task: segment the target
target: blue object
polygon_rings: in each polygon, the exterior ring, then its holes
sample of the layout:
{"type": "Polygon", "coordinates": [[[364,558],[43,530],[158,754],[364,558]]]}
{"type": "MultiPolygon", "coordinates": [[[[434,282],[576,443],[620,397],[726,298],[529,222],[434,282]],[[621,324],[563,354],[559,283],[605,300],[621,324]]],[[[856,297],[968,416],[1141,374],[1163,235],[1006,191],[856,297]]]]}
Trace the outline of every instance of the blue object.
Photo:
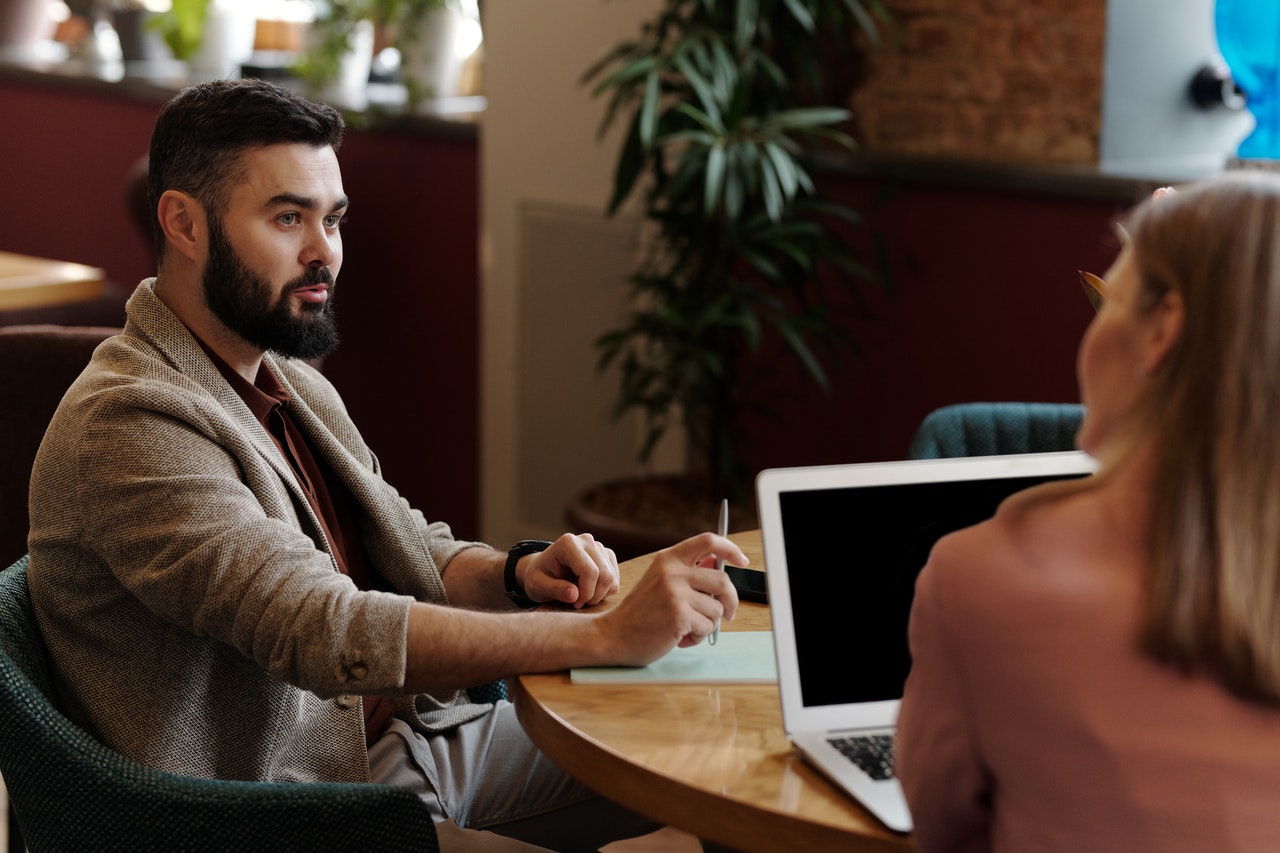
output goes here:
{"type": "Polygon", "coordinates": [[[1073,403],[1010,402],[973,402],[947,405],[930,412],[922,422],[911,442],[907,457],[912,459],[979,456],[1068,451],[1076,449],[1075,438],[1083,418],[1083,405],[1073,403]]]}
{"type": "Polygon", "coordinates": [[[1280,104],[1276,101],[1280,93],[1280,3],[1275,0],[1215,0],[1215,24],[1218,46],[1237,87],[1246,95],[1246,107],[1255,118],[1255,128],[1239,145],[1237,153],[1243,159],[1280,159],[1280,104]]]}

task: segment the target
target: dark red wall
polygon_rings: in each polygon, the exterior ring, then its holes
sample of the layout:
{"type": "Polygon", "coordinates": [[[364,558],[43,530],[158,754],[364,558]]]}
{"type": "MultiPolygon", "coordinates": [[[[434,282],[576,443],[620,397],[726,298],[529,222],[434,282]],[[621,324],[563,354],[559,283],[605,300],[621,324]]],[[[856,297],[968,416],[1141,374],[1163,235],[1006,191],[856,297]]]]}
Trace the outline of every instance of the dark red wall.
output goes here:
{"type": "Polygon", "coordinates": [[[341,347],[326,361],[325,372],[340,389],[354,419],[382,463],[386,478],[430,519],[448,521],[460,537],[479,538],[479,388],[478,153],[475,141],[436,139],[395,132],[351,133],[340,154],[345,187],[353,205],[344,232],[345,261],[336,294],[341,347]]]}
{"type": "Polygon", "coordinates": [[[830,364],[834,388],[825,395],[795,370],[760,379],[760,389],[784,401],[782,423],[750,417],[743,427],[755,444],[750,468],[901,459],[918,424],[932,408],[959,401],[1078,401],[1075,373],[1075,348],[1093,312],[1078,281],[1078,269],[1104,274],[1116,250],[1110,224],[1130,203],[1111,200],[1081,201],[1041,192],[989,191],[887,180],[829,179],[837,194],[867,216],[868,225],[858,233],[872,259],[871,239],[878,240],[892,274],[894,296],[867,287],[874,318],[848,324],[849,334],[861,349],[860,355],[830,364]]]}
{"type": "Polygon", "coordinates": [[[110,279],[129,287],[153,272],[154,265],[147,241],[126,214],[125,197],[130,170],[145,153],[159,103],[68,89],[30,86],[0,80],[0,166],[5,204],[0,205],[0,249],[83,263],[104,268],[110,279]]]}
{"type": "MultiPolygon", "coordinates": [[[[440,136],[419,132],[351,132],[340,156],[353,211],[344,234],[346,261],[336,294],[343,345],[324,365],[391,481],[429,518],[449,520],[459,536],[479,536],[478,209],[478,151],[473,132],[440,136]]],[[[126,213],[125,192],[131,171],[144,154],[164,92],[149,98],[122,96],[105,85],[87,93],[56,82],[50,85],[0,79],[0,177],[7,203],[0,205],[0,249],[91,264],[105,268],[119,300],[155,269],[147,241],[126,213]]],[[[41,314],[39,320],[78,322],[86,317],[83,309],[41,314]]]]}

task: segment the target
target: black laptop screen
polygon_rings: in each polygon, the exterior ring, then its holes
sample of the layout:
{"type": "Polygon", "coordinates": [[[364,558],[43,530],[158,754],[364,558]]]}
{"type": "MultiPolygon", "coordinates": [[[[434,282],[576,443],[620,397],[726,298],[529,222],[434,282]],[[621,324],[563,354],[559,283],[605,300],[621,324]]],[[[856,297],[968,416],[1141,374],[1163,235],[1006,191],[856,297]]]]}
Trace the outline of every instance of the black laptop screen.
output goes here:
{"type": "Polygon", "coordinates": [[[935,542],[945,534],[990,518],[1001,501],[1014,492],[1059,477],[1041,476],[857,487],[786,492],[780,495],[783,541],[787,563],[802,696],[805,707],[901,698],[910,663],[907,628],[915,581],[935,542]]]}

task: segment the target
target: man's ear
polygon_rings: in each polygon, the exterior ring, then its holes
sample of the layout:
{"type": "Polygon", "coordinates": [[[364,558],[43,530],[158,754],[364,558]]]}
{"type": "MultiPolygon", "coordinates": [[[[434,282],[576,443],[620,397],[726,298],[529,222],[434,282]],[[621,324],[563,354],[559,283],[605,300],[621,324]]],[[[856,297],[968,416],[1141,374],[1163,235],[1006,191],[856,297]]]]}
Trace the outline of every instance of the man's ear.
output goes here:
{"type": "Polygon", "coordinates": [[[205,213],[201,204],[188,194],[175,190],[167,190],[161,195],[157,208],[157,216],[168,246],[193,262],[197,262],[200,250],[198,246],[205,232],[205,213]]]}
{"type": "Polygon", "coordinates": [[[1180,293],[1170,290],[1164,294],[1147,319],[1148,326],[1143,368],[1148,375],[1156,370],[1176,345],[1182,334],[1184,318],[1184,304],[1180,293]]]}

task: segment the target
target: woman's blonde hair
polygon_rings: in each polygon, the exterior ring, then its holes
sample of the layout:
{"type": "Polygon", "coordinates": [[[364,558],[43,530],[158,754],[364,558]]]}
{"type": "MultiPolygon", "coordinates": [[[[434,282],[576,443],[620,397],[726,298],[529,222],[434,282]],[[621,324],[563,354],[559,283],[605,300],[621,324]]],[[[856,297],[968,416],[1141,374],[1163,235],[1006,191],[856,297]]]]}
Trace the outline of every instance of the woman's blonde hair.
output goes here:
{"type": "Polygon", "coordinates": [[[1174,194],[1138,205],[1124,225],[1143,287],[1138,310],[1150,309],[1170,290],[1181,296],[1184,312],[1181,337],[1153,375],[1139,404],[1131,437],[1149,442],[1154,453],[1153,498],[1149,532],[1149,560],[1140,641],[1147,654],[1185,670],[1210,674],[1235,694],[1256,701],[1280,704],[1280,176],[1253,171],[1233,173],[1181,188],[1174,194]]]}

